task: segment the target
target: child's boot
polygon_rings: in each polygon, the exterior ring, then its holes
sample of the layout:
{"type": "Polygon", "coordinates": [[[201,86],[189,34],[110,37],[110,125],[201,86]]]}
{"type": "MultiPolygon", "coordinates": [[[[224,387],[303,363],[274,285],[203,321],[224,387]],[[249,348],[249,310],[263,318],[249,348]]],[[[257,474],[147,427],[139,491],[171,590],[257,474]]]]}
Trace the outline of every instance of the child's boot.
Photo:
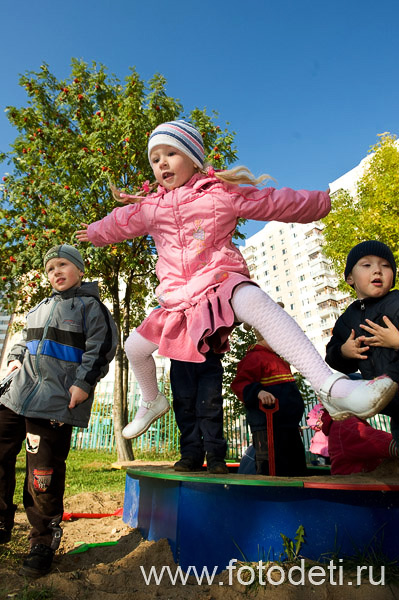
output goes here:
{"type": "Polygon", "coordinates": [[[383,409],[392,399],[397,391],[398,385],[387,376],[383,375],[372,380],[359,380],[349,393],[340,397],[334,391],[335,384],[340,380],[350,378],[340,373],[333,373],[323,383],[319,392],[320,401],[334,420],[343,420],[351,416],[356,416],[363,419],[370,418],[383,409]]]}
{"type": "Polygon", "coordinates": [[[228,474],[229,470],[223,458],[211,453],[207,453],[206,457],[207,465],[207,471],[212,474],[228,474]]]}
{"type": "Polygon", "coordinates": [[[182,456],[182,458],[174,464],[174,470],[178,472],[198,472],[202,471],[203,460],[196,459],[191,456],[182,456]]]}
{"type": "Polygon", "coordinates": [[[135,438],[141,435],[149,428],[152,423],[169,411],[170,407],[169,403],[165,396],[159,391],[153,402],[142,401],[138,411],[133,421],[130,423],[123,429],[122,434],[124,438],[129,439],[135,438]]]}
{"type": "Polygon", "coordinates": [[[31,547],[30,554],[26,557],[20,570],[21,574],[31,577],[37,578],[46,574],[51,570],[54,554],[54,550],[49,546],[42,544],[36,544],[31,547]]]}

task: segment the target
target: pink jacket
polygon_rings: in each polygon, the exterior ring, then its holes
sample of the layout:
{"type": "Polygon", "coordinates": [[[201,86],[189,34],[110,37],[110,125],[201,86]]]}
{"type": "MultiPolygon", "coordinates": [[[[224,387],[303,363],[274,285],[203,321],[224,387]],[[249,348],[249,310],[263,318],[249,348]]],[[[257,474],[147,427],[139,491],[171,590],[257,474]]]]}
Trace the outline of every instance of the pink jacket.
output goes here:
{"type": "Polygon", "coordinates": [[[322,430],[322,413],[324,412],[323,407],[320,403],[317,403],[307,415],[307,423],[309,427],[315,431],[315,432],[311,440],[309,449],[312,454],[320,455],[325,457],[329,457],[328,450],[328,439],[322,430]]]}
{"type": "Polygon", "coordinates": [[[111,213],[101,220],[90,224],[87,231],[90,241],[97,247],[148,234],[153,237],[158,255],[156,271],[160,284],[155,291],[159,302],[167,310],[181,310],[196,304],[203,293],[208,289],[214,287],[232,274],[239,274],[249,278],[249,273],[244,258],[231,240],[239,217],[257,220],[307,223],[325,216],[330,211],[330,199],[327,193],[319,191],[297,191],[287,188],[276,190],[270,187],[259,190],[255,187],[244,187],[223,183],[213,176],[196,174],[183,186],[168,192],[160,185],[157,192],[147,196],[138,204],[131,204],[115,208],[111,213]]]}

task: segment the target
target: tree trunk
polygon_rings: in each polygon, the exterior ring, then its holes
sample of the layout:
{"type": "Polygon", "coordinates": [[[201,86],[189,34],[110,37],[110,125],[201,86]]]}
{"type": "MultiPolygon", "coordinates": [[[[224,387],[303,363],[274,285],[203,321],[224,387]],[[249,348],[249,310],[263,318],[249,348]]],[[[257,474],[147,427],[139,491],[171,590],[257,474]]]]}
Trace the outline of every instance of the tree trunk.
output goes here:
{"type": "Polygon", "coordinates": [[[127,393],[127,387],[123,385],[124,377],[124,360],[123,349],[119,343],[115,358],[115,371],[114,394],[113,414],[114,420],[114,429],[118,462],[134,460],[134,456],[131,442],[122,437],[122,428],[126,425],[128,420],[127,393]]]}

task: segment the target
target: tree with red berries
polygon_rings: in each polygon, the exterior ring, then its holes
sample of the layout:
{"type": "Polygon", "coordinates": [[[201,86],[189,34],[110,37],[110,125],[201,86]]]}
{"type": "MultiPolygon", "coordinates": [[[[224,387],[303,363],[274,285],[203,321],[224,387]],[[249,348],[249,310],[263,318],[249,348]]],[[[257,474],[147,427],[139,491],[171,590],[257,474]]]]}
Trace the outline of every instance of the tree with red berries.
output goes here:
{"type": "MultiPolygon", "coordinates": [[[[53,244],[74,243],[73,235],[82,222],[90,223],[105,216],[117,205],[110,191],[110,182],[131,193],[145,189],[153,177],[147,157],[147,143],[150,132],[160,123],[178,118],[188,118],[202,131],[208,160],[217,168],[222,168],[236,159],[232,133],[215,125],[216,114],[208,115],[205,109],[196,109],[186,116],[179,101],[166,95],[166,80],[158,73],[146,84],[133,68],[124,82],[108,74],[103,65],[86,63],[73,59],[69,80],[59,81],[44,63],[38,72],[30,72],[20,77],[20,84],[26,91],[28,97],[26,107],[7,107],[8,118],[18,132],[9,152],[0,156],[12,168],[3,176],[0,209],[0,233],[1,261],[0,294],[2,309],[10,313],[24,313],[49,294],[50,288],[43,274],[43,256],[53,244]]],[[[127,398],[128,364],[122,347],[131,330],[141,322],[145,315],[149,292],[156,287],[154,243],[151,237],[142,237],[106,247],[79,246],[85,260],[87,278],[100,280],[102,299],[109,303],[115,320],[119,327],[119,341],[115,364],[114,423],[118,460],[133,460],[132,444],[122,438],[121,431],[127,420],[127,398]]]]}

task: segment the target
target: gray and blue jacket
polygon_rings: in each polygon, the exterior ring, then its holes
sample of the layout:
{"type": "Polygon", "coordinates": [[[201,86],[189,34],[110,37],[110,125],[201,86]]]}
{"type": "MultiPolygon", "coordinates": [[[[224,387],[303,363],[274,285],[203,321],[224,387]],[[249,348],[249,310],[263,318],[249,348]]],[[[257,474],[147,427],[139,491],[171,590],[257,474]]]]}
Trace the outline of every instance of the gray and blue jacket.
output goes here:
{"type": "Polygon", "coordinates": [[[12,381],[10,388],[0,399],[0,403],[17,413],[28,417],[55,420],[80,427],[87,427],[89,419],[96,384],[108,372],[109,364],[114,357],[117,343],[117,332],[115,324],[109,311],[100,300],[97,282],[85,282],[79,287],[70,289],[64,292],[56,292],[50,297],[41,302],[28,313],[21,340],[13,346],[8,356],[8,362],[18,359],[22,364],[12,381]],[[90,395],[87,400],[72,409],[68,408],[70,397],[69,388],[73,385],[78,386],[90,395]]]}

